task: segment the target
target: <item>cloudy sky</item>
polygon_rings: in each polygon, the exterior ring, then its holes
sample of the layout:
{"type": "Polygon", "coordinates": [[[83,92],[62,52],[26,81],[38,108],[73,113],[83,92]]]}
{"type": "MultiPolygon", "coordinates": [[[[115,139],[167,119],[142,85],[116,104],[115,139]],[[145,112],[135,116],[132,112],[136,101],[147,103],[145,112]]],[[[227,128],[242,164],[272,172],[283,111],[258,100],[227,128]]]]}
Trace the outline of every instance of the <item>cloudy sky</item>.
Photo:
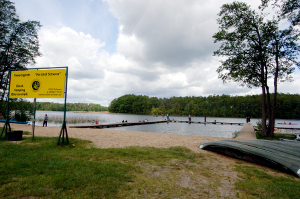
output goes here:
{"type": "MultiPolygon", "coordinates": [[[[165,97],[222,95],[223,94],[234,95],[260,94],[260,88],[249,89],[233,82],[224,84],[218,77],[216,70],[220,64],[218,58],[213,56],[213,51],[217,50],[219,45],[214,43],[212,35],[218,31],[216,20],[222,4],[232,2],[228,0],[82,0],[12,0],[15,4],[19,16],[22,21],[31,20],[40,21],[43,26],[39,32],[40,50],[44,56],[37,58],[35,68],[68,66],[69,73],[67,102],[97,103],[106,106],[114,99],[126,94],[154,96],[161,98],[165,97]]],[[[284,93],[299,93],[299,70],[295,71],[293,82],[286,82],[279,85],[278,91],[284,93]]],[[[260,4],[260,0],[247,0],[254,10],[260,4]]],[[[64,102],[55,99],[37,99],[43,101],[64,102]]]]}

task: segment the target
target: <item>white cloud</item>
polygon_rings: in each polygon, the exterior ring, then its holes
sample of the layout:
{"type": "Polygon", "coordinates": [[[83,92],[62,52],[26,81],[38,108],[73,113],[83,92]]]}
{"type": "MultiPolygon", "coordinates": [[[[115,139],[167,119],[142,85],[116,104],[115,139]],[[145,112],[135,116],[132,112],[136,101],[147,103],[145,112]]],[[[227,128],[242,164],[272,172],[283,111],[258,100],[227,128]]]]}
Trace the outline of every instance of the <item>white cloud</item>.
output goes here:
{"type": "MultiPolygon", "coordinates": [[[[206,96],[216,94],[228,94],[233,95],[256,94],[262,93],[259,88],[251,89],[244,87],[240,87],[238,83],[233,82],[225,84],[219,79],[216,70],[219,65],[218,58],[212,56],[219,44],[214,44],[212,35],[218,31],[218,26],[216,22],[221,5],[227,2],[233,2],[228,0],[221,1],[215,0],[207,1],[163,0],[128,0],[124,1],[114,0],[106,0],[111,12],[117,19],[119,28],[115,34],[119,36],[110,46],[116,44],[114,53],[104,50],[106,44],[101,37],[77,31],[65,21],[60,28],[55,28],[57,23],[44,26],[40,31],[39,36],[43,56],[37,59],[37,67],[48,67],[69,66],[68,101],[73,102],[80,102],[99,103],[107,106],[112,100],[125,94],[147,95],[160,97],[185,96],[206,96]]],[[[298,73],[294,82],[281,84],[278,92],[285,92],[295,93],[295,88],[300,82],[298,73]]],[[[250,3],[256,7],[260,4],[259,0],[250,3]]],[[[90,26],[95,26],[95,18],[90,26]]],[[[100,22],[105,25],[107,30],[107,23],[100,22]]],[[[91,22],[87,18],[86,23],[91,22]]],[[[85,28],[86,24],[81,26],[85,28]]],[[[75,24],[74,20],[71,24],[75,24]]]]}
{"type": "Polygon", "coordinates": [[[218,29],[216,21],[219,10],[222,4],[232,1],[192,1],[176,0],[178,1],[168,0],[163,1],[155,0],[146,0],[142,1],[134,0],[121,1],[115,0],[107,0],[112,12],[119,21],[120,25],[120,33],[118,41],[118,52],[122,54],[126,57],[143,63],[147,62],[154,63],[165,63],[167,67],[183,67],[188,63],[196,59],[209,60],[213,53],[213,51],[217,49],[218,45],[213,42],[212,36],[218,29]]]}
{"type": "Polygon", "coordinates": [[[94,65],[98,57],[100,48],[104,46],[105,44],[87,34],[79,33],[67,27],[64,27],[60,29],[54,28],[42,28],[39,34],[39,40],[41,45],[40,49],[43,55],[42,57],[37,58],[37,67],[57,67],[66,66],[70,67],[70,75],[74,78],[79,79],[92,78],[96,78],[103,77],[103,71],[101,66],[94,65]]]}

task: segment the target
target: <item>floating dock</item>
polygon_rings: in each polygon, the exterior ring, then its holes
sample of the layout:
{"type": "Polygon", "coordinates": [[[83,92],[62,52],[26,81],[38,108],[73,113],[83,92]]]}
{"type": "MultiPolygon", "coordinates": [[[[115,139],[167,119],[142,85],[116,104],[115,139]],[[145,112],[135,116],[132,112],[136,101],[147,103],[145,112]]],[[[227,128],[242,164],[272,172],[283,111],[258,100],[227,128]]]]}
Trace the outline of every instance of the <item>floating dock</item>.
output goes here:
{"type": "Polygon", "coordinates": [[[150,124],[163,123],[167,123],[167,121],[166,120],[162,120],[160,121],[151,121],[135,122],[125,122],[119,123],[103,124],[98,124],[86,125],[82,125],[70,126],[70,128],[111,128],[127,126],[141,125],[150,124]]]}
{"type": "Polygon", "coordinates": [[[242,125],[245,123],[241,123],[223,122],[215,122],[217,121],[212,122],[208,122],[192,121],[188,121],[170,120],[171,121],[164,120],[160,120],[158,121],[152,121],[134,122],[124,122],[120,123],[102,124],[83,125],[70,126],[70,128],[111,128],[128,126],[141,125],[150,124],[165,123],[169,122],[178,123],[187,123],[192,124],[190,123],[197,124],[212,124],[231,125],[242,125]]]}
{"type": "Polygon", "coordinates": [[[184,121],[174,120],[170,120],[170,122],[183,123],[188,123],[203,124],[214,124],[229,125],[244,125],[244,123],[240,123],[228,122],[218,122],[216,121],[212,122],[208,122],[192,121],[184,121]]]}

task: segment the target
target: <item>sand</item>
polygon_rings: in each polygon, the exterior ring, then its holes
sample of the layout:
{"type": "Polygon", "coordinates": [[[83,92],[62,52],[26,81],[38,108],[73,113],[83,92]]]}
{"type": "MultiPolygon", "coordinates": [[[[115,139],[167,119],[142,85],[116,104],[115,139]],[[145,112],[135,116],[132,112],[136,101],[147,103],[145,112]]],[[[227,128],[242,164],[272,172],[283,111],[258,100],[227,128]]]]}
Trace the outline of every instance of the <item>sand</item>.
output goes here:
{"type": "MultiPolygon", "coordinates": [[[[211,141],[223,140],[227,138],[208,137],[200,136],[180,135],[160,133],[155,133],[132,131],[126,131],[105,129],[85,128],[71,128],[67,127],[67,130],[69,138],[77,138],[85,140],[89,140],[93,142],[96,147],[101,148],[121,148],[129,146],[143,146],[162,148],[166,148],[174,146],[181,146],[186,147],[190,149],[195,152],[204,151],[198,148],[202,142],[211,141]]],[[[58,138],[61,128],[62,127],[47,127],[35,126],[35,136],[54,137],[58,138]]],[[[12,130],[21,130],[25,131],[32,132],[32,125],[16,124],[10,123],[12,130]]]]}

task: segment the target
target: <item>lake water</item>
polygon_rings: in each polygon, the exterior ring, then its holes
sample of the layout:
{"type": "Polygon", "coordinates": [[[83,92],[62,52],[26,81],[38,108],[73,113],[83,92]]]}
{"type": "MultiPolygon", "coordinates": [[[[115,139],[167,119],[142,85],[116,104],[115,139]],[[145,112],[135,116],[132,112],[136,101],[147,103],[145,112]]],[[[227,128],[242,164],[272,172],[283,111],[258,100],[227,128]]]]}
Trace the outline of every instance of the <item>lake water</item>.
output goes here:
{"type": "MultiPolygon", "coordinates": [[[[236,125],[206,124],[201,124],[175,123],[172,122],[168,123],[163,123],[144,125],[131,126],[112,128],[107,129],[112,129],[130,131],[152,132],[174,134],[189,135],[204,136],[217,137],[228,138],[232,138],[235,132],[241,131],[242,126],[236,125]]],[[[136,122],[147,119],[149,121],[153,121],[164,120],[167,118],[160,116],[156,117],[147,115],[140,115],[118,114],[94,113],[87,113],[67,112],[66,115],[67,120],[78,120],[82,119],[86,121],[75,124],[67,122],[67,126],[78,125],[85,125],[92,124],[93,120],[99,122],[99,124],[114,123],[122,122],[126,120],[129,122],[136,122]]],[[[63,112],[49,111],[36,111],[36,118],[39,119],[36,123],[37,126],[42,126],[42,120],[45,114],[47,114],[49,118],[48,126],[60,126],[63,124],[60,122],[51,122],[51,120],[58,120],[63,118],[63,112]]],[[[229,118],[207,117],[206,120],[208,122],[214,122],[215,120],[218,122],[225,122],[242,123],[246,122],[246,118],[229,118]]],[[[278,125],[277,123],[288,123],[290,122],[297,125],[292,125],[293,128],[300,128],[300,120],[276,120],[276,126],[279,127],[288,127],[285,125],[278,125]]],[[[188,117],[170,116],[170,120],[175,120],[188,121],[188,117]]],[[[197,121],[204,122],[204,117],[192,117],[192,121],[197,121]]],[[[251,119],[251,123],[255,126],[259,119],[251,119]]]]}

